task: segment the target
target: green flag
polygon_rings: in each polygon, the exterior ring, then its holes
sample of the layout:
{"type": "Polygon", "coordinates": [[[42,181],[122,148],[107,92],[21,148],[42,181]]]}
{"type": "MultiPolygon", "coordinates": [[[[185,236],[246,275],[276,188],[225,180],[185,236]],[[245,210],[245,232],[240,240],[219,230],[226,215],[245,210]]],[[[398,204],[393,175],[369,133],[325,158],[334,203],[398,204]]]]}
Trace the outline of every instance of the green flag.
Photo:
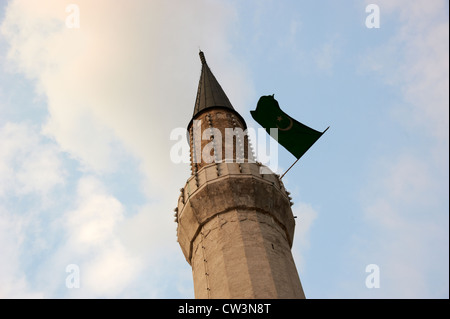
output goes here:
{"type": "Polygon", "coordinates": [[[267,96],[262,96],[259,100],[257,104],[256,110],[250,112],[255,121],[257,121],[270,135],[270,128],[278,128],[278,142],[298,159],[319,139],[326,130],[322,132],[317,131],[295,120],[281,110],[278,103],[274,98],[274,94],[267,96]]]}

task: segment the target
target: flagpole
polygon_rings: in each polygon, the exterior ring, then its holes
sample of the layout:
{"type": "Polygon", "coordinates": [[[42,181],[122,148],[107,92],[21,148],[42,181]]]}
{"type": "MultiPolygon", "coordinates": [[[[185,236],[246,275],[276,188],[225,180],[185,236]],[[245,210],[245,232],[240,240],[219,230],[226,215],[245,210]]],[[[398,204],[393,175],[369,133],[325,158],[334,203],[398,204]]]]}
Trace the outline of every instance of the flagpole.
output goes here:
{"type": "MultiPolygon", "coordinates": [[[[297,163],[300,158],[298,158],[286,171],[286,172],[281,175],[280,180],[281,180],[288,171],[297,163]]],[[[323,131],[321,135],[322,135],[330,128],[328,127],[327,126],[326,130],[323,131]]]]}
{"type": "Polygon", "coordinates": [[[283,175],[279,178],[282,179],[285,174],[295,165],[300,158],[298,158],[287,170],[284,174],[283,172],[283,175]]]}

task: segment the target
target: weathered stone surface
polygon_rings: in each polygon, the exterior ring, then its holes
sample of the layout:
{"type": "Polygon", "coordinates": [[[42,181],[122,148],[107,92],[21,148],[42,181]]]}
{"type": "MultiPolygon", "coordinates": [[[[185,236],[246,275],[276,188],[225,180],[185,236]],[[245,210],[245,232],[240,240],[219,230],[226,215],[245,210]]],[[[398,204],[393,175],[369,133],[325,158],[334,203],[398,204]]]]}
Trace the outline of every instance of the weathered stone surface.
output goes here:
{"type": "MultiPolygon", "coordinates": [[[[183,193],[184,201],[178,200],[178,240],[186,259],[193,268],[195,298],[305,298],[290,249],[293,241],[295,223],[286,192],[282,184],[275,179],[266,175],[261,176],[253,163],[245,163],[243,173],[236,172],[235,163],[221,163],[221,168],[226,174],[218,176],[204,171],[208,170],[214,171],[215,163],[205,167],[199,171],[199,176],[203,176],[202,183],[197,186],[185,187],[183,193]]],[[[189,179],[187,185],[191,183],[189,179]]]]}
{"type": "Polygon", "coordinates": [[[291,254],[289,246],[282,236],[282,231],[270,215],[263,215],[255,211],[233,210],[215,217],[203,226],[201,233],[196,238],[193,244],[192,269],[193,267],[194,289],[196,298],[305,298],[291,254]]]}
{"type": "MultiPolygon", "coordinates": [[[[274,182],[252,174],[225,174],[227,175],[217,176],[211,180],[204,180],[202,185],[192,190],[193,187],[186,186],[184,190],[188,189],[189,193],[184,195],[184,204],[179,199],[178,213],[179,225],[179,239],[180,245],[185,242],[184,235],[193,240],[202,225],[217,214],[221,214],[235,208],[250,209],[271,215],[284,231],[287,242],[291,247],[293,239],[295,224],[287,195],[284,188],[274,186],[274,182]]],[[[221,167],[237,165],[232,163],[231,164],[222,163],[221,167]]],[[[258,166],[255,164],[249,163],[245,163],[245,166],[258,166]]],[[[191,251],[185,257],[190,262],[191,251]]],[[[184,252],[190,251],[187,247],[183,247],[184,252]]],[[[227,172],[232,171],[232,168],[228,168],[227,172]]],[[[205,176],[202,171],[199,175],[205,176]]],[[[203,171],[210,167],[204,167],[203,171]]]]}

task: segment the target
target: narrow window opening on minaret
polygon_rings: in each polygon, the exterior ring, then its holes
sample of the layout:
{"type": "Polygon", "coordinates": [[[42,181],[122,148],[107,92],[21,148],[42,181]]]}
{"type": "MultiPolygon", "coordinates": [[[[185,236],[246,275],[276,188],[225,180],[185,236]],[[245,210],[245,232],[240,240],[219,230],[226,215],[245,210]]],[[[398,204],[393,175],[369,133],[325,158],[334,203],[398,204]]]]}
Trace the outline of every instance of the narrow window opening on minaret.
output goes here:
{"type": "Polygon", "coordinates": [[[274,245],[272,243],[271,246],[272,244],[272,249],[274,249],[274,245]]]}

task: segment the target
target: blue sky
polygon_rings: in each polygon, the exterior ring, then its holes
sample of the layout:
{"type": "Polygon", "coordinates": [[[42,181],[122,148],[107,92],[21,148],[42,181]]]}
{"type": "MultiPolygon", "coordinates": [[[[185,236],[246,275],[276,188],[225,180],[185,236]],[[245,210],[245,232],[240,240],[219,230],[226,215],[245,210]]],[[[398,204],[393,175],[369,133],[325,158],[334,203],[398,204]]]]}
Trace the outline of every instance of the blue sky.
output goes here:
{"type": "MultiPolygon", "coordinates": [[[[209,65],[231,101],[250,127],[259,128],[249,114],[261,95],[274,94],[284,111],[303,123],[321,131],[331,127],[283,179],[294,200],[293,213],[298,216],[294,244],[292,250],[307,298],[449,298],[449,180],[448,1],[439,1],[325,1],[134,1],[121,4],[105,1],[0,1],[0,298],[193,298],[192,273],[177,243],[173,213],[179,191],[190,174],[188,164],[174,164],[169,155],[174,142],[169,138],[171,130],[186,127],[192,114],[201,67],[197,50],[203,49],[209,65]],[[380,28],[366,28],[366,6],[374,2],[380,7],[380,28]],[[366,267],[372,263],[379,267],[380,288],[366,288],[366,267]],[[79,7],[80,28],[68,28],[66,7],[72,3],[79,7]],[[79,266],[80,288],[68,288],[66,266],[79,266]]],[[[282,173],[296,159],[281,147],[278,152],[278,173],[282,173]]]]}

